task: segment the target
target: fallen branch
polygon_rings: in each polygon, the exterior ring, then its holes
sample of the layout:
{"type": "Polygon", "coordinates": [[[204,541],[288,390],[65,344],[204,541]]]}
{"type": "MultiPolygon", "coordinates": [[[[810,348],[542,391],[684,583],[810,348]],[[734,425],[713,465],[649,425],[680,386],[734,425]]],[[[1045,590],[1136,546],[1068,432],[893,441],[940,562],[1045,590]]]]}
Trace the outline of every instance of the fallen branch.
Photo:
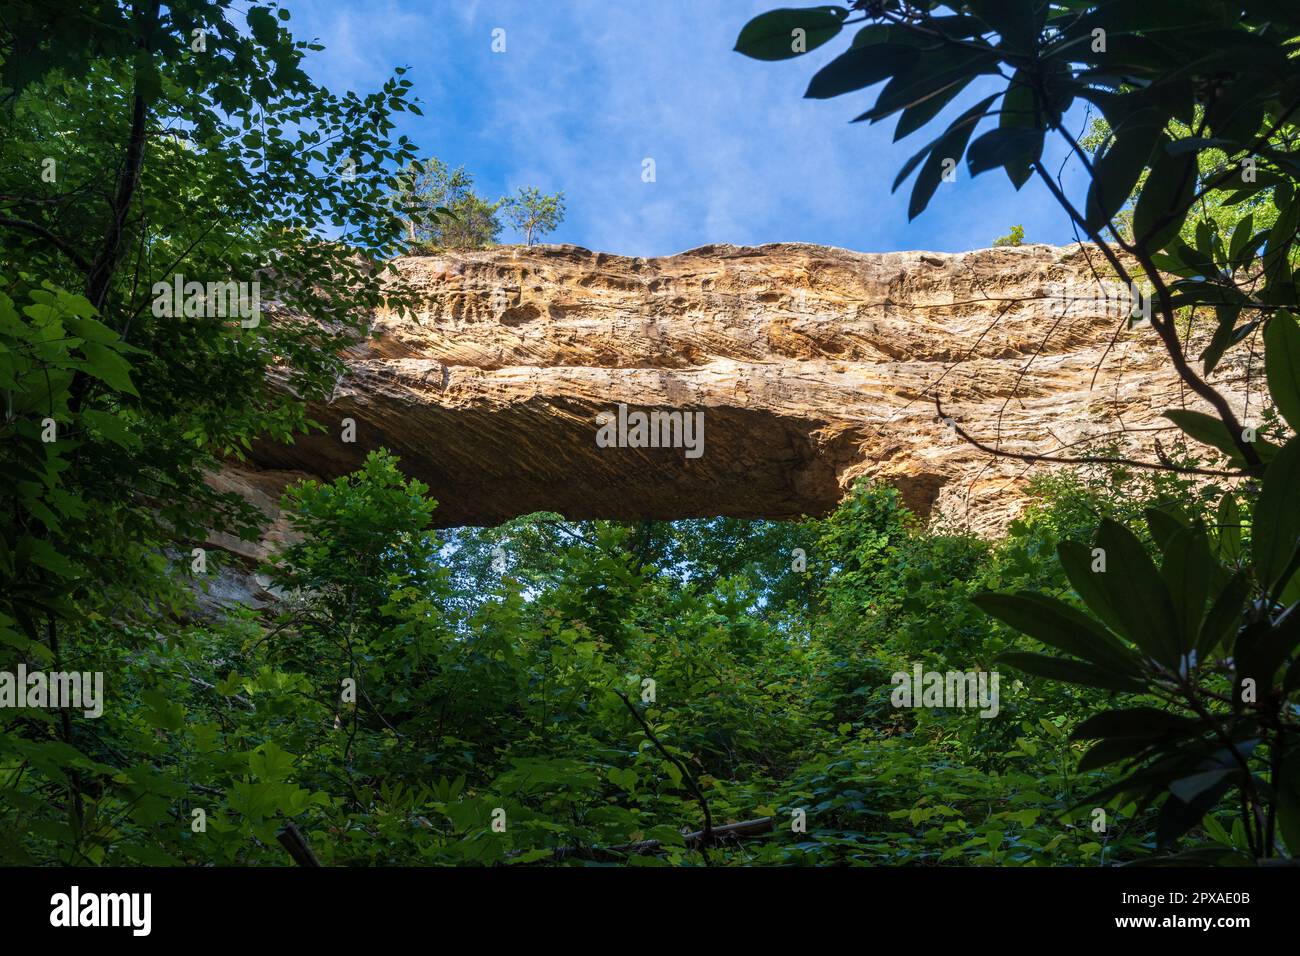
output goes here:
{"type": "MultiPolygon", "coordinates": [[[[710,843],[714,844],[772,832],[775,825],[775,817],[764,817],[755,819],[713,827],[710,832],[710,843]]],[[[662,848],[660,840],[646,840],[630,844],[609,848],[613,851],[633,853],[656,853],[662,848]]],[[[702,830],[684,834],[685,845],[689,848],[695,849],[705,840],[705,831],[702,830]]]]}

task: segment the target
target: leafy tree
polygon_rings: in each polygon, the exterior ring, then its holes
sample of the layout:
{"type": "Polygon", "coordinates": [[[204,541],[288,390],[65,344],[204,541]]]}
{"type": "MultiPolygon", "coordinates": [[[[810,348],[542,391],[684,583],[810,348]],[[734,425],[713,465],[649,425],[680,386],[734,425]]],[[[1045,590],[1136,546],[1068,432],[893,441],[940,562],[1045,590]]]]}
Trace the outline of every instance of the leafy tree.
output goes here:
{"type": "Polygon", "coordinates": [[[453,202],[449,208],[450,216],[440,227],[433,241],[436,246],[461,250],[486,248],[496,243],[502,229],[498,216],[502,201],[490,202],[476,194],[469,194],[453,202]]]}
{"type": "Polygon", "coordinates": [[[453,170],[435,156],[422,161],[410,163],[397,178],[397,186],[389,199],[406,231],[408,247],[414,249],[475,249],[494,244],[501,230],[497,214],[503,202],[490,203],[473,192],[473,178],[462,166],[453,170]]]}
{"type": "MultiPolygon", "coordinates": [[[[1231,192],[1215,191],[1203,192],[1198,201],[1197,214],[1185,220],[1180,230],[1181,240],[1190,245],[1196,245],[1198,222],[1213,221],[1220,235],[1230,236],[1238,225],[1250,217],[1249,230],[1270,229],[1276,221],[1277,209],[1273,201],[1273,186],[1267,185],[1251,195],[1241,196],[1231,192]]],[[[1087,133],[1080,140],[1080,145],[1090,154],[1097,154],[1113,140],[1113,134],[1103,115],[1092,120],[1087,133]]],[[[1229,161],[1223,149],[1208,145],[1197,153],[1198,174],[1203,180],[1213,176],[1229,161]]],[[[1146,183],[1149,173],[1148,169],[1140,175],[1130,199],[1116,215],[1115,220],[1125,238],[1131,238],[1135,203],[1146,183]]],[[[1285,142],[1296,143],[1298,132],[1295,123],[1287,122],[1278,129],[1278,138],[1285,142]]],[[[1174,120],[1170,126],[1179,136],[1188,137],[1193,135],[1194,126],[1174,120]]],[[[1198,106],[1195,111],[1196,123],[1200,121],[1203,110],[1198,106]]]]}
{"type": "Polygon", "coordinates": [[[412,247],[431,242],[440,222],[451,218],[449,205],[463,199],[472,189],[472,177],[461,167],[451,171],[440,159],[430,157],[424,160],[411,162],[396,178],[396,187],[389,199],[404,229],[408,246],[412,247]]]}
{"type": "MultiPolygon", "coordinates": [[[[1135,860],[1188,835],[1202,861],[1248,861],[1297,852],[1297,467],[1294,122],[1293,14],[1220,4],[967,4],[951,18],[931,4],[769,13],[746,28],[740,46],[767,59],[787,56],[792,22],[818,47],[861,14],[864,38],[816,88],[877,75],[907,134],[936,116],[975,64],[1007,75],[991,142],[969,153],[1043,175],[1021,141],[1056,134],[1067,95],[1097,103],[1108,124],[1080,148],[1096,171],[1089,191],[1110,216],[1088,233],[1088,193],[1070,203],[1092,244],[1153,285],[1153,329],[1211,389],[1221,360],[1261,336],[1272,403],[1248,440],[1221,417],[1170,411],[1184,432],[1148,463],[1101,444],[1031,483],[1032,503],[998,542],[911,515],[892,488],[861,483],[830,518],[790,523],[714,519],[626,523],[531,515],[495,528],[431,532],[436,505],[384,450],[345,477],[291,486],[280,503],[292,532],[264,565],[277,601],[198,614],[192,591],[229,584],[209,533],[256,534],[259,516],[204,477],[260,440],[301,434],[342,371],[337,356],[374,306],[411,304],[379,265],[411,242],[444,244],[456,201],[415,187],[415,147],[391,136],[391,111],[416,108],[397,77],[372,96],[335,96],[310,82],[278,6],[235,11],[217,0],[160,4],[49,0],[15,5],[0,22],[0,474],[0,671],[26,664],[105,671],[111,694],[101,719],[44,709],[0,709],[0,862],[25,864],[286,865],[283,825],[294,821],[324,864],[1079,864],[1135,860]],[[986,669],[1010,664],[998,721],[958,708],[893,708],[890,675],[913,666],[986,669]],[[264,304],[256,322],[206,305],[159,315],[155,282],[258,280],[264,304]],[[1205,315],[1231,332],[1192,356],[1187,329],[1205,315]],[[1164,174],[1195,155],[1194,204],[1164,174]],[[1223,165],[1255,158],[1257,179],[1219,182],[1223,165]],[[1087,824],[1098,806],[1114,821],[1103,840],[1087,824]],[[796,810],[807,811],[806,834],[785,825],[796,810]]],[[[955,155],[961,127],[925,149],[912,168],[955,155]]]]}
{"type": "Polygon", "coordinates": [[[526,245],[532,246],[535,236],[540,237],[558,228],[564,217],[564,193],[561,191],[551,195],[544,195],[535,187],[520,187],[516,196],[506,201],[505,208],[508,221],[525,235],[526,245]]]}
{"type": "MultiPolygon", "coordinates": [[[[1139,278],[1151,285],[1150,324],[1185,387],[1212,410],[1170,409],[1165,416],[1218,459],[1211,469],[1188,463],[1129,461],[1120,457],[1017,456],[1034,460],[1092,462],[1249,479],[1259,488],[1244,516],[1226,496],[1214,529],[1173,502],[1152,509],[1147,517],[1159,564],[1132,529],[1104,520],[1090,543],[1061,543],[1059,557],[1086,611],[1034,592],[984,595],[980,607],[1069,658],[1014,652],[1005,659],[1032,674],[1137,695],[1134,706],[1097,715],[1074,730],[1077,736],[1100,740],[1080,766],[1120,766],[1123,777],[1091,798],[1160,806],[1159,843],[1169,847],[1231,793],[1240,804],[1243,839],[1207,851],[1212,860],[1243,851],[1254,859],[1300,853],[1300,734],[1289,698],[1298,690],[1300,510],[1289,500],[1300,443],[1286,428],[1247,428],[1211,377],[1227,350],[1262,329],[1270,395],[1291,430],[1300,425],[1300,326],[1296,326],[1300,159],[1292,133],[1300,103],[1300,11],[1276,4],[1084,2],[886,2],[763,13],[742,30],[736,49],[762,60],[786,59],[828,42],[850,24],[862,24],[848,49],[813,75],[806,96],[826,99],[885,83],[859,121],[898,117],[896,140],[919,132],[976,81],[997,87],[963,111],[901,167],[894,189],[915,173],[908,216],[921,215],[963,156],[972,177],[1000,168],[1018,190],[1036,175],[1116,277],[1134,290],[1139,278]],[[1074,196],[1043,165],[1042,154],[1047,137],[1059,138],[1084,167],[1086,189],[1074,196]],[[1076,102],[1098,110],[1106,123],[1087,151],[1065,122],[1076,102]],[[1194,369],[1181,320],[1212,310],[1215,328],[1194,369]],[[1269,227],[1257,227],[1253,215],[1217,217],[1209,211],[1237,203],[1270,204],[1269,227]]],[[[958,434],[992,454],[1012,454],[978,440],[959,424],[958,434]]]]}
{"type": "Polygon", "coordinates": [[[1009,233],[994,240],[993,247],[1015,246],[1019,246],[1023,244],[1024,238],[1024,229],[1022,225],[1018,224],[1012,226],[1009,233]]]}
{"type": "MultiPolygon", "coordinates": [[[[222,457],[240,458],[256,437],[286,440],[309,427],[305,404],[328,395],[342,368],[338,352],[361,335],[364,310],[385,300],[401,311],[410,301],[365,259],[395,254],[399,236],[384,203],[390,173],[413,158],[411,144],[390,142],[393,112],[418,109],[400,72],[372,94],[336,96],[310,80],[300,63],[313,46],[289,35],[286,10],[258,4],[238,13],[228,0],[129,3],[63,0],[44,7],[22,4],[0,30],[0,238],[0,373],[9,395],[0,436],[0,467],[6,475],[0,533],[5,586],[0,596],[0,643],[5,665],[25,657],[112,671],[124,654],[155,646],[154,626],[193,604],[185,570],[206,562],[201,545],[214,529],[252,537],[257,523],[246,502],[213,489],[204,478],[222,457]],[[207,283],[244,285],[243,308],[209,295],[207,283]],[[198,290],[177,304],[168,290],[193,282],[198,290]]],[[[80,716],[64,711],[53,727],[25,711],[0,730],[0,751],[32,772],[23,778],[58,815],[58,860],[102,863],[118,822],[134,814],[143,826],[178,811],[174,781],[125,778],[80,716]]],[[[32,814],[18,793],[9,811],[32,814]]],[[[31,859],[30,848],[16,845],[15,859],[31,859]]],[[[148,854],[142,844],[126,839],[129,852],[148,854]]]]}

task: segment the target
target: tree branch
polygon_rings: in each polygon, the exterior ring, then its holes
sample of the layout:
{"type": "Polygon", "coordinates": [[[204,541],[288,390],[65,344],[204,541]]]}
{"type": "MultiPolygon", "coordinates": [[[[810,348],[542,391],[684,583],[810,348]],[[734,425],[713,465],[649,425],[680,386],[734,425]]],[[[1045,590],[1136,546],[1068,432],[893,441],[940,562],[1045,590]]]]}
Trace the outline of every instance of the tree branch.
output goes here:
{"type": "Polygon", "coordinates": [[[26,220],[4,217],[0,217],[0,225],[23,230],[44,239],[70,259],[77,268],[84,273],[90,272],[91,264],[68,243],[40,224],[26,220]]]}
{"type": "Polygon", "coordinates": [[[675,765],[688,783],[701,808],[704,820],[704,826],[699,839],[699,846],[706,863],[710,863],[706,848],[714,841],[711,814],[707,801],[690,771],[681,760],[669,752],[659,740],[641,714],[622,692],[615,690],[614,693],[622,700],[626,707],[641,726],[647,737],[663,756],[675,765]]]}
{"type": "Polygon", "coordinates": [[[1229,471],[1142,461],[1115,456],[1091,456],[1063,457],[1044,454],[1012,452],[989,445],[973,437],[952,419],[944,414],[940,399],[936,393],[935,404],[937,415],[946,421],[961,438],[974,447],[990,455],[1036,463],[1040,462],[1070,464],[1112,464],[1151,470],[1234,478],[1246,476],[1241,472],[1229,471]]]}

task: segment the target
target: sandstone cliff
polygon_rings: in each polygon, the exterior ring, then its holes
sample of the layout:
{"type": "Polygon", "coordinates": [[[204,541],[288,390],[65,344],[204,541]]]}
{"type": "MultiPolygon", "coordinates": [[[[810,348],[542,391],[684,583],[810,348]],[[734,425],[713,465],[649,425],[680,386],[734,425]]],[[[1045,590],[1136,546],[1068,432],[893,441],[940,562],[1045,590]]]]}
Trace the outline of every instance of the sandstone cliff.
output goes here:
{"type": "MultiPolygon", "coordinates": [[[[941,395],[947,415],[988,443],[1021,452],[1076,452],[1084,439],[1113,434],[1145,456],[1164,408],[1197,404],[1181,390],[1149,325],[1127,328],[1128,291],[1098,283],[1086,249],[1037,245],[957,254],[902,253],[866,254],[802,243],[755,247],[709,246],[661,259],[627,258],[568,246],[516,247],[402,260],[399,269],[425,303],[417,316],[374,315],[375,338],[354,351],[331,404],[312,413],[328,430],[288,446],[257,445],[253,461],[266,472],[232,469],[221,482],[247,486],[271,505],[282,483],[302,474],[330,477],[353,469],[368,450],[385,446],[401,456],[405,471],[429,484],[442,525],[484,524],[543,509],[573,518],[664,519],[714,515],[788,518],[829,512],[858,475],[889,481],[923,514],[936,512],[979,533],[996,533],[1021,507],[1028,466],[974,450],[936,416],[933,395],[941,395]],[[630,410],[703,412],[703,454],[690,458],[682,448],[598,447],[598,417],[621,404],[630,410]],[[355,420],[355,442],[343,441],[343,420],[355,420]]],[[[1240,367],[1228,367],[1228,389],[1240,409],[1240,367]]]]}

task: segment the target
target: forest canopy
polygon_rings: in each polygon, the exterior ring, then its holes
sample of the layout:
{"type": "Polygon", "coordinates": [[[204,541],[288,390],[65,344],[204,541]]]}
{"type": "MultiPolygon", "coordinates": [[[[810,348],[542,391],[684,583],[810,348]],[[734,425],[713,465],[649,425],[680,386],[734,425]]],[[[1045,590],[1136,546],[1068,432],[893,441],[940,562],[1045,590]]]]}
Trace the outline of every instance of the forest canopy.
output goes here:
{"type": "MultiPolygon", "coordinates": [[[[215,534],[258,541],[266,518],[246,500],[205,480],[259,443],[321,431],[307,408],[328,401],[375,308],[407,315],[417,302],[391,263],[412,244],[477,246],[497,239],[496,209],[394,127],[396,114],[421,112],[401,66],[372,93],[331,92],[303,68],[318,44],[294,38],[286,7],[217,0],[46,0],[10,3],[0,21],[0,468],[0,846],[0,864],[682,865],[1255,863],[1300,855],[1300,483],[1299,8],[1282,2],[869,2],[771,11],[736,27],[740,54],[776,62],[846,39],[841,52],[809,77],[808,97],[867,96],[845,118],[897,122],[899,187],[911,179],[910,216],[941,200],[949,171],[1045,183],[1106,276],[1141,293],[1136,307],[1185,389],[1156,459],[1101,445],[1036,460],[1028,507],[998,540],[976,537],[954,520],[914,515],[887,484],[857,483],[832,515],[792,523],[713,517],[666,522],[574,521],[533,513],[492,528],[434,529],[437,504],[388,450],[342,478],[294,483],[280,503],[296,534],[258,568],[280,597],[264,608],[206,601],[234,556],[208,545],[215,534]],[[50,688],[12,678],[38,672],[103,675],[102,709],[47,706],[50,688]],[[1218,377],[1238,359],[1267,384],[1269,407],[1245,420],[1218,377]],[[1042,159],[1047,139],[1062,139],[1086,176],[1082,194],[1070,195],[1042,159]],[[156,287],[185,289],[201,287],[199,307],[157,310],[156,287]],[[210,283],[232,284],[240,310],[209,307],[210,283]]],[[[507,207],[528,242],[559,225],[564,196],[525,189],[507,207]]]]}

